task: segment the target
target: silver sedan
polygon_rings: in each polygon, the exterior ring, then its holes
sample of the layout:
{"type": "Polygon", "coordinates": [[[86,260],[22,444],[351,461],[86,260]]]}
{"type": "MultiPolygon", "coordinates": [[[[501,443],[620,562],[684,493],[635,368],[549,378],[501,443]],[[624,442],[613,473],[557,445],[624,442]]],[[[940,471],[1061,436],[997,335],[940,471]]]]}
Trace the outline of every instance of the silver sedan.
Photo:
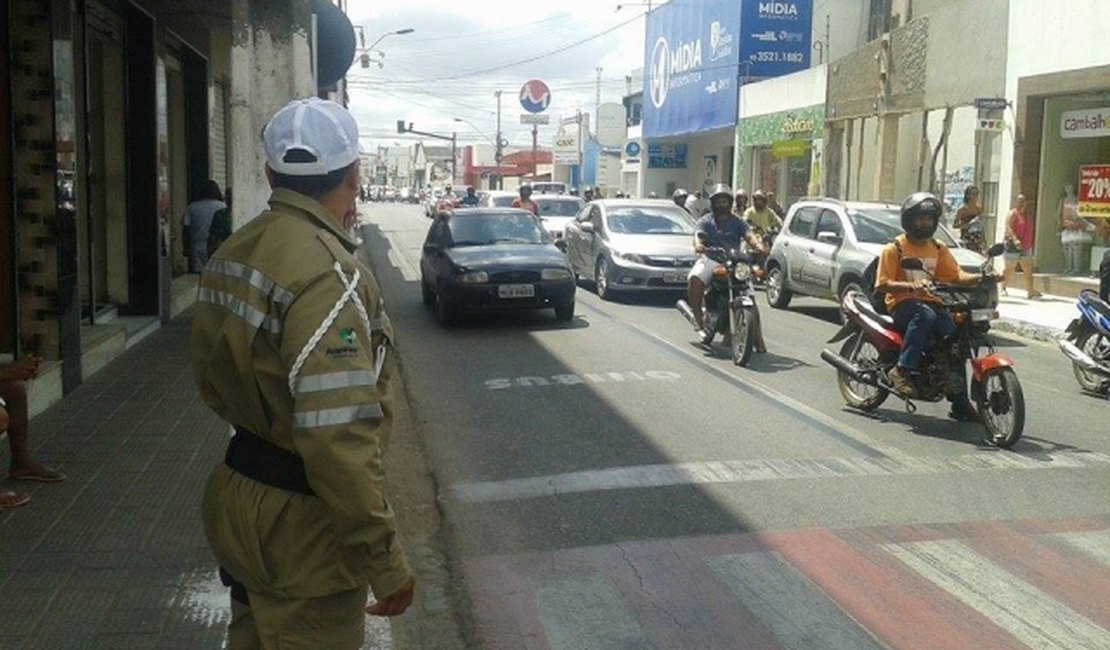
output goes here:
{"type": "Polygon", "coordinates": [[[688,273],[695,261],[694,244],[695,222],[689,213],[667,200],[614,199],[589,202],[565,228],[564,237],[568,259],[576,276],[594,281],[599,297],[609,300],[619,291],[684,290],[688,273]]]}

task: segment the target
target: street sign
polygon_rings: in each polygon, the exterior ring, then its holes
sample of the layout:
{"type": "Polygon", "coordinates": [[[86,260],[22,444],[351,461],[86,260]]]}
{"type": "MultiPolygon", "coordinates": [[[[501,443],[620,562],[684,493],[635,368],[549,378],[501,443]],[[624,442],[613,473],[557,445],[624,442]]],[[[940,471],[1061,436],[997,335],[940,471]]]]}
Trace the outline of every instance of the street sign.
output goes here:
{"type": "Polygon", "coordinates": [[[549,115],[543,114],[535,114],[523,113],[520,117],[522,124],[545,125],[549,124],[549,115]]]}
{"type": "Polygon", "coordinates": [[[977,129],[981,131],[994,132],[1000,132],[1006,130],[1006,124],[1004,120],[1000,119],[979,119],[977,123],[977,129]]]}
{"type": "Polygon", "coordinates": [[[982,110],[999,110],[1007,108],[1009,105],[1009,101],[1004,98],[977,98],[973,101],[975,108],[982,110]]]}
{"type": "Polygon", "coordinates": [[[549,88],[543,81],[536,79],[531,79],[524,84],[520,91],[520,102],[523,108],[530,113],[540,113],[547,109],[550,104],[551,98],[551,94],[549,88]]]}

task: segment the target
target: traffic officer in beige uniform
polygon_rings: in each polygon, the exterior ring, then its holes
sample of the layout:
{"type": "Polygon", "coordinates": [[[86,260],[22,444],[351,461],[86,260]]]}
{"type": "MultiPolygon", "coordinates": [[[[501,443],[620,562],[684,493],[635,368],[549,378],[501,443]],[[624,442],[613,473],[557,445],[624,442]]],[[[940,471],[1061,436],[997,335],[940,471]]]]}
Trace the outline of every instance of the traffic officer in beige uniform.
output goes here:
{"type": "Polygon", "coordinates": [[[291,102],[273,117],[264,131],[267,175],[273,189],[268,210],[229,236],[202,273],[192,326],[192,355],[196,381],[206,404],[235,428],[225,460],[211,472],[204,494],[203,519],[208,540],[232,594],[231,648],[359,648],[363,641],[366,615],[399,615],[412,603],[414,580],[396,535],[393,511],[383,495],[383,458],[392,420],[390,377],[395,367],[392,333],[377,284],[368,269],[355,258],[357,244],[348,236],[359,186],[358,127],[353,117],[340,105],[315,98],[291,102]],[[369,588],[378,602],[366,608],[369,588]]]}

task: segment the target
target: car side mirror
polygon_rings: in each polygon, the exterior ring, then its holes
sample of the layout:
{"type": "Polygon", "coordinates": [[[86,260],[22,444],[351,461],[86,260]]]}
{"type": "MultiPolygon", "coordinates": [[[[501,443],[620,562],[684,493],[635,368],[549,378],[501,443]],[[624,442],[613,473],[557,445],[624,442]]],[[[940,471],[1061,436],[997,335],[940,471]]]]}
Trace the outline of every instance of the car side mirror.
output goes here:
{"type": "Polygon", "coordinates": [[[833,244],[839,244],[842,240],[840,235],[831,231],[820,231],[817,236],[818,241],[833,244]]]}
{"type": "Polygon", "coordinates": [[[918,258],[907,257],[902,259],[900,264],[902,269],[909,270],[918,270],[916,271],[924,270],[923,262],[918,258]]]}
{"type": "Polygon", "coordinates": [[[595,233],[596,230],[594,224],[591,222],[582,222],[580,225],[581,231],[588,233],[595,233]]]}
{"type": "Polygon", "coordinates": [[[1000,255],[1004,252],[1005,248],[1004,244],[1000,243],[996,243],[990,247],[987,251],[987,256],[990,258],[996,257],[1000,255]]]}

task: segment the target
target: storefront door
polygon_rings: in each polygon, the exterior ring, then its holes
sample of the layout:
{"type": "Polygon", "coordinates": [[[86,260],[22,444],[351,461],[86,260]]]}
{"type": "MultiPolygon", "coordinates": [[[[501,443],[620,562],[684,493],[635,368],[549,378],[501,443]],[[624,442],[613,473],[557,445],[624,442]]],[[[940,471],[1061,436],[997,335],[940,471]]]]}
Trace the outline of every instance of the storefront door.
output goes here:
{"type": "Polygon", "coordinates": [[[15,222],[12,208],[14,200],[12,184],[12,151],[10,79],[9,36],[7,26],[11,24],[8,18],[9,2],[0,3],[0,37],[0,354],[15,354],[17,343],[16,283],[15,278],[16,263],[15,248],[15,222]]]}
{"type": "Polygon", "coordinates": [[[90,322],[128,301],[127,180],[125,61],[123,21],[118,15],[94,3],[89,3],[86,47],[88,158],[86,183],[89,189],[89,209],[78,225],[79,255],[81,259],[79,274],[83,318],[90,322]]]}

